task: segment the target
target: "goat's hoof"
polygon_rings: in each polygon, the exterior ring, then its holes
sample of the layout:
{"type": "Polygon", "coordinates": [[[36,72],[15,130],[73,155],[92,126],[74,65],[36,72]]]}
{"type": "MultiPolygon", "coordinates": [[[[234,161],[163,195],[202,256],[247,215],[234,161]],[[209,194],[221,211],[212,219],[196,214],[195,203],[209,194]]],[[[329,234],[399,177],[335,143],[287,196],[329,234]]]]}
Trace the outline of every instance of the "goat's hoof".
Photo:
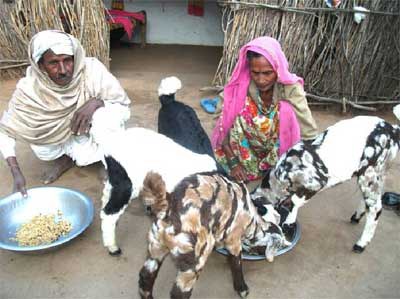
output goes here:
{"type": "Polygon", "coordinates": [[[351,218],[350,221],[352,224],[358,224],[360,220],[361,219],[357,219],[356,217],[356,213],[354,213],[351,218]]]}
{"type": "Polygon", "coordinates": [[[109,251],[109,254],[112,256],[117,256],[121,255],[122,252],[120,248],[116,249],[118,250],[113,251],[109,251]]]}
{"type": "Polygon", "coordinates": [[[249,294],[249,290],[247,287],[247,289],[240,291],[238,291],[239,296],[242,298],[246,298],[249,294]]]}
{"type": "Polygon", "coordinates": [[[365,212],[363,212],[363,214],[362,212],[358,218],[356,217],[356,213],[353,214],[350,221],[353,224],[358,224],[363,216],[365,215],[365,212]]]}
{"type": "Polygon", "coordinates": [[[148,292],[145,293],[147,294],[140,294],[140,298],[143,299],[153,299],[153,298],[152,294],[148,294],[148,292]]]}
{"type": "Polygon", "coordinates": [[[151,216],[152,213],[151,206],[145,206],[144,209],[144,211],[147,216],[151,216]]]}
{"type": "Polygon", "coordinates": [[[357,253],[361,253],[363,252],[365,248],[360,246],[356,244],[353,246],[353,252],[357,253]]]}

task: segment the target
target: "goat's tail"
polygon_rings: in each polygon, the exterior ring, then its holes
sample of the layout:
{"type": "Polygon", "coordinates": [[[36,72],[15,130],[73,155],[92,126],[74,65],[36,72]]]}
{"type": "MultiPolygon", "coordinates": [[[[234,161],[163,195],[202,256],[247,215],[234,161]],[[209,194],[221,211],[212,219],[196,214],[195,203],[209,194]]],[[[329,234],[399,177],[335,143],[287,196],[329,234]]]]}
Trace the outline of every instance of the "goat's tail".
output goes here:
{"type": "Polygon", "coordinates": [[[400,104],[396,105],[393,109],[393,112],[398,120],[400,120],[400,104]]]}
{"type": "MultiPolygon", "coordinates": [[[[395,136],[397,136],[397,140],[396,141],[399,147],[400,147],[400,125],[393,125],[395,136]]],[[[393,112],[397,119],[400,121],[400,103],[393,108],[393,112]]]]}
{"type": "Polygon", "coordinates": [[[175,99],[175,93],[180,89],[181,89],[182,85],[181,81],[176,77],[172,76],[173,77],[169,77],[162,79],[160,84],[158,88],[158,91],[159,99],[162,105],[164,105],[174,101],[175,99]]]}
{"type": "Polygon", "coordinates": [[[166,190],[166,185],[164,181],[161,176],[157,173],[153,172],[149,172],[146,176],[144,180],[142,189],[139,194],[139,197],[142,201],[146,208],[149,208],[151,213],[155,215],[156,217],[161,219],[165,217],[168,206],[168,194],[166,190]]]}

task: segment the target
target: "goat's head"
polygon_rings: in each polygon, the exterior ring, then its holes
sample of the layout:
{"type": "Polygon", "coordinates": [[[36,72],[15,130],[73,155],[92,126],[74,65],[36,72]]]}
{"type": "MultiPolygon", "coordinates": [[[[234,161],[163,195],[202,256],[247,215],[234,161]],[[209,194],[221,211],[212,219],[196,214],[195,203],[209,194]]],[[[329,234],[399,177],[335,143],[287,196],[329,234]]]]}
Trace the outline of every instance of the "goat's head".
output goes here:
{"type": "Polygon", "coordinates": [[[242,242],[242,246],[244,250],[248,252],[249,254],[264,255],[269,262],[272,262],[274,258],[278,253],[280,249],[292,245],[286,238],[280,226],[276,224],[272,223],[266,223],[263,225],[257,226],[254,234],[251,239],[246,239],[242,242]]]}
{"type": "Polygon", "coordinates": [[[279,231],[276,233],[270,233],[270,235],[267,239],[266,241],[265,254],[266,258],[269,262],[273,262],[274,258],[278,253],[280,249],[290,246],[292,243],[287,240],[280,226],[279,225],[271,224],[271,225],[275,231],[279,231]]]}
{"type": "Polygon", "coordinates": [[[142,188],[139,194],[139,198],[142,200],[146,213],[151,214],[159,218],[165,217],[168,206],[169,193],[166,192],[166,187],[165,183],[162,178],[158,173],[153,172],[149,172],[146,176],[144,180],[142,188]]]}
{"type": "Polygon", "coordinates": [[[270,222],[275,224],[279,224],[280,222],[281,217],[272,204],[267,198],[259,194],[257,195],[252,195],[252,196],[251,200],[255,207],[256,207],[257,213],[260,216],[267,222],[270,222]]]}
{"type": "Polygon", "coordinates": [[[258,197],[252,201],[257,211],[257,219],[254,233],[252,234],[251,238],[247,238],[242,242],[243,249],[251,254],[264,255],[268,261],[272,262],[280,249],[292,245],[286,238],[280,226],[280,215],[276,210],[273,205],[269,203],[265,197],[258,197]]]}

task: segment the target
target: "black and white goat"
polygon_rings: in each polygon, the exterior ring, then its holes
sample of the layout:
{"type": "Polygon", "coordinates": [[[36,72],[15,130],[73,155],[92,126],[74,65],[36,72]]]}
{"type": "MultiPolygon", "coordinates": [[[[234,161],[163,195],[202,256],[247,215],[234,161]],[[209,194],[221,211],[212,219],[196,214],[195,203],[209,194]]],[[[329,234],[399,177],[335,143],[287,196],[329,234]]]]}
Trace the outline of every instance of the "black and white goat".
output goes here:
{"type": "MultiPolygon", "coordinates": [[[[393,125],[377,117],[367,116],[359,116],[351,119],[340,121],[323,132],[312,142],[300,142],[287,151],[279,160],[275,168],[271,169],[255,192],[253,198],[261,197],[267,198],[269,202],[274,204],[277,209],[282,205],[290,207],[288,215],[282,215],[281,224],[286,232],[295,222],[299,208],[318,192],[322,190],[343,182],[354,176],[357,178],[363,197],[357,209],[351,218],[351,223],[357,223],[366,213],[366,223],[361,237],[352,248],[356,252],[362,252],[366,246],[373,238],[382,207],[381,199],[384,185],[384,175],[387,164],[397,155],[400,144],[400,129],[398,125],[393,125]]],[[[400,105],[394,111],[400,119],[400,105]]]]}
{"type": "MultiPolygon", "coordinates": [[[[101,217],[101,225],[103,237],[103,242],[111,255],[117,255],[121,253],[121,249],[117,246],[115,234],[116,223],[128,205],[131,199],[137,197],[142,186],[144,178],[149,171],[157,171],[164,179],[167,191],[171,192],[174,188],[182,179],[190,174],[207,171],[213,171],[217,170],[215,161],[209,156],[195,153],[187,149],[176,143],[171,139],[148,129],[140,128],[130,128],[124,131],[114,132],[103,137],[101,142],[104,152],[108,176],[103,189],[101,217]]],[[[101,136],[101,129],[98,134],[97,141],[101,136]]]]}
{"type": "Polygon", "coordinates": [[[241,258],[242,242],[249,248],[260,248],[270,262],[281,247],[291,244],[285,238],[279,226],[280,215],[271,206],[267,214],[261,217],[258,213],[250,198],[249,192],[243,183],[235,183],[219,172],[200,173],[184,178],[169,194],[162,176],[157,173],[150,172],[145,179],[139,196],[146,207],[150,207],[155,218],[148,235],[148,256],[139,274],[139,290],[142,298],[152,298],[152,292],[154,283],[164,258],[170,253],[178,270],[175,282],[170,294],[171,298],[189,298],[195,283],[208,258],[214,247],[224,246],[229,252],[228,257],[233,278],[234,288],[241,297],[247,297],[249,290],[243,278],[241,258]]]}
{"type": "Polygon", "coordinates": [[[175,94],[182,86],[181,81],[176,77],[167,77],[162,80],[158,89],[158,93],[161,106],[158,116],[158,132],[172,139],[183,146],[196,153],[203,154],[207,154],[214,158],[214,155],[209,138],[201,124],[193,108],[181,102],[175,100],[175,94]]]}

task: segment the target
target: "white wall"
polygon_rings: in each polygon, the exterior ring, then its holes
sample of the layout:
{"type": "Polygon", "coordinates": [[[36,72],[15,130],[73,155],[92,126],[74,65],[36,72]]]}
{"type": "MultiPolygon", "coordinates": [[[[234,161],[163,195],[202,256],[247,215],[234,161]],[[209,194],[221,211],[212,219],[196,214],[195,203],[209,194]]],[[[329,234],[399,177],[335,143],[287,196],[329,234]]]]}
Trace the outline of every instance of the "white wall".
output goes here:
{"type": "MultiPolygon", "coordinates": [[[[196,45],[219,46],[223,46],[223,33],[221,29],[221,13],[220,9],[217,5],[215,0],[205,0],[204,11],[204,15],[201,17],[189,15],[187,11],[188,0],[125,0],[125,11],[136,11],[145,10],[147,14],[147,43],[158,44],[177,44],[196,45]]],[[[105,0],[104,2],[109,9],[112,0],[105,0]]],[[[133,38],[133,42],[139,42],[137,32],[133,38]]]]}

